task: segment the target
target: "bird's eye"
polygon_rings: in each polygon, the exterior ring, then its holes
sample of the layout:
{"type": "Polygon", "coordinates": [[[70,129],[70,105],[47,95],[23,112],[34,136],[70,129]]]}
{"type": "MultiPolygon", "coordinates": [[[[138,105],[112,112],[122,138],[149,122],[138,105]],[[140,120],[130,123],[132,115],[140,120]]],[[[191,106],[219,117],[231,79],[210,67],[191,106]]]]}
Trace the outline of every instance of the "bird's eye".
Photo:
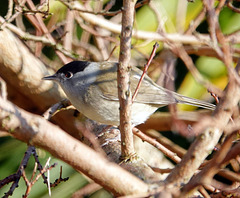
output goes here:
{"type": "Polygon", "coordinates": [[[73,75],[74,74],[70,72],[66,72],[65,75],[66,78],[71,78],[73,75]]]}

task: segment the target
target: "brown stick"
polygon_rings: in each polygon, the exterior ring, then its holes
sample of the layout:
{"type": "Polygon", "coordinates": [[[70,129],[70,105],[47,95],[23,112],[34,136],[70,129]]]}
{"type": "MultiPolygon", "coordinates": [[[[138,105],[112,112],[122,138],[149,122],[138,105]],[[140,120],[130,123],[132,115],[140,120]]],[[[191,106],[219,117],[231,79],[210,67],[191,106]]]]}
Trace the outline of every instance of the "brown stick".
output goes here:
{"type": "Polygon", "coordinates": [[[155,55],[156,51],[159,46],[160,45],[156,42],[153,47],[152,53],[151,53],[150,57],[144,67],[144,69],[141,77],[139,81],[135,91],[132,97],[132,102],[134,101],[136,97],[141,84],[146,74],[148,68],[152,60],[155,55]]]}
{"type": "Polygon", "coordinates": [[[27,112],[11,103],[0,98],[0,130],[11,131],[11,134],[16,138],[22,141],[27,142],[32,145],[38,146],[47,150],[53,155],[67,163],[77,170],[82,172],[102,186],[117,195],[127,195],[137,193],[146,193],[148,188],[146,184],[139,179],[115,164],[110,162],[106,159],[82,143],[66,133],[63,130],[47,121],[43,118],[27,112]]]}
{"type": "Polygon", "coordinates": [[[121,145],[122,157],[129,157],[135,153],[133,143],[133,138],[131,122],[131,110],[132,100],[130,88],[130,73],[131,69],[129,66],[131,55],[131,39],[133,26],[134,14],[135,9],[134,8],[136,0],[132,1],[124,0],[123,2],[122,25],[121,35],[120,48],[119,64],[118,71],[118,94],[120,106],[120,121],[121,141],[121,145]]]}

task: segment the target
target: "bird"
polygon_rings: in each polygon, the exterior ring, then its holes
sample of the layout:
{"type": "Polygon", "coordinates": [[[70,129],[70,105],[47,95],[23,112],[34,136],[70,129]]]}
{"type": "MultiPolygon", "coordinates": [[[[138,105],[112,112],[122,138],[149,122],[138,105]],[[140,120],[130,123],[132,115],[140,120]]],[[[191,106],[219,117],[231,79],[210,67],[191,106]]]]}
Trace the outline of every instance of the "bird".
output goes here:
{"type": "MultiPolygon", "coordinates": [[[[102,62],[78,61],[73,61],[63,66],[53,75],[44,77],[43,80],[51,80],[57,82],[61,87],[72,104],[76,109],[88,118],[102,124],[117,126],[119,126],[120,121],[119,114],[119,105],[117,81],[117,77],[118,63],[106,61],[102,62]]],[[[136,97],[132,104],[131,121],[132,125],[135,126],[145,122],[158,108],[177,103],[190,105],[212,110],[215,110],[215,105],[204,101],[184,96],[173,91],[171,91],[158,85],[147,75],[146,75],[143,80],[139,89],[136,97]]],[[[130,90],[133,94],[137,86],[143,71],[132,65],[130,73],[130,90]]]]}

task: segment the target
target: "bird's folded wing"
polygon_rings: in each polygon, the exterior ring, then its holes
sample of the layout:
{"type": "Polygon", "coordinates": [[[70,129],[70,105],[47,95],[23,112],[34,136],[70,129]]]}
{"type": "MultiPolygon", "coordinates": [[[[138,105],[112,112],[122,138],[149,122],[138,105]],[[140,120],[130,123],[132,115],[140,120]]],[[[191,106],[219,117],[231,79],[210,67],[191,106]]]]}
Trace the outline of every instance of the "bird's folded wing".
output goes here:
{"type": "MultiPolygon", "coordinates": [[[[133,101],[135,102],[149,104],[160,105],[166,105],[170,104],[175,103],[177,102],[174,96],[174,93],[163,88],[157,85],[147,76],[146,75],[144,79],[142,82],[135,100],[133,101]]],[[[106,78],[106,71],[105,74],[104,78],[99,77],[97,84],[100,89],[102,93],[102,97],[108,100],[117,101],[118,101],[117,78],[116,73],[109,72],[106,78]]],[[[135,67],[131,73],[130,83],[131,89],[131,90],[132,95],[135,91],[140,78],[142,74],[142,71],[136,68],[135,67]]]]}

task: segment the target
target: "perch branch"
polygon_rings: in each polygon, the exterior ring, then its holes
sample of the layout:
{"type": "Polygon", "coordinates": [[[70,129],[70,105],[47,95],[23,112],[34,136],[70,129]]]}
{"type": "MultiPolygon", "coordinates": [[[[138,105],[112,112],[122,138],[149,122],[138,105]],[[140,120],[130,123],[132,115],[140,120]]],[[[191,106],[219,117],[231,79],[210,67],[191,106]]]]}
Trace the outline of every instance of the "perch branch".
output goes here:
{"type": "Polygon", "coordinates": [[[131,122],[131,114],[132,98],[130,88],[130,76],[131,68],[129,64],[131,57],[131,41],[135,9],[134,8],[136,1],[132,1],[124,0],[123,2],[122,25],[121,35],[120,40],[120,50],[118,70],[117,78],[118,82],[118,95],[120,106],[120,123],[121,139],[121,143],[122,157],[127,158],[135,153],[133,143],[133,138],[131,122]]]}
{"type": "Polygon", "coordinates": [[[116,165],[110,162],[85,145],[66,133],[58,127],[50,123],[43,118],[24,111],[13,104],[0,98],[0,118],[1,126],[0,130],[4,130],[8,131],[16,138],[20,140],[45,149],[55,156],[69,164],[77,170],[82,172],[95,181],[116,195],[127,195],[135,193],[145,193],[149,187],[140,180],[128,172],[116,165]]]}

